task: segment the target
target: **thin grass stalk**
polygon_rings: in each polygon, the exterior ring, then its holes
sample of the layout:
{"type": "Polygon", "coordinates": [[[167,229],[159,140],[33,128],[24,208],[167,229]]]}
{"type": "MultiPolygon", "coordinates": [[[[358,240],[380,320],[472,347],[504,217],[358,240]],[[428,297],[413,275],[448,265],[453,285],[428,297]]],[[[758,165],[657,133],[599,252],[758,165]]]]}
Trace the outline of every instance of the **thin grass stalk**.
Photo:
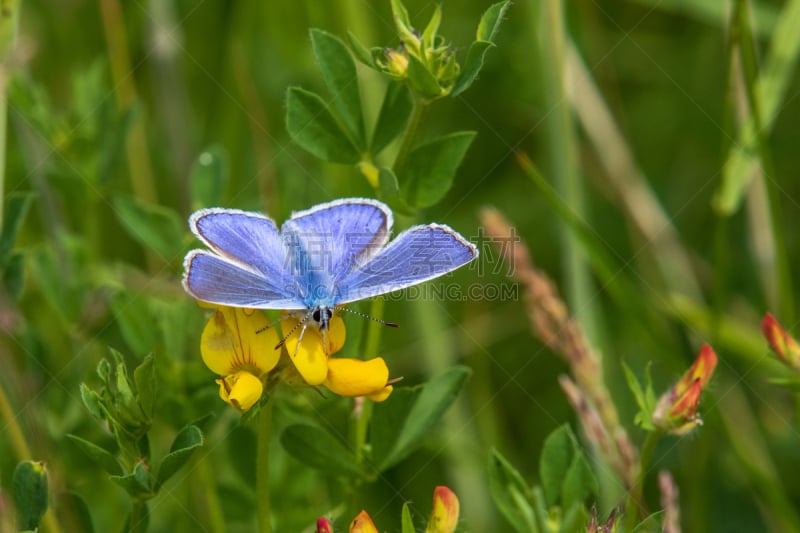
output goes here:
{"type": "Polygon", "coordinates": [[[732,21],[732,39],[738,40],[747,99],[755,130],[757,148],[762,170],[762,177],[767,195],[768,225],[771,235],[774,269],[773,273],[776,290],[774,297],[777,301],[777,308],[783,319],[790,323],[794,322],[794,309],[792,283],[786,241],[780,214],[780,194],[776,182],[776,175],[766,135],[760,96],[757,88],[758,76],[757,54],[750,24],[751,16],[747,1],[737,0],[732,21]]]}
{"type": "Polygon", "coordinates": [[[266,402],[262,405],[258,420],[257,441],[256,473],[257,529],[258,533],[271,533],[271,516],[270,483],[269,475],[270,469],[270,455],[272,420],[272,395],[269,394],[266,402]]]}
{"type": "Polygon", "coordinates": [[[605,170],[605,181],[618,199],[628,220],[649,244],[648,250],[652,253],[664,282],[668,289],[701,301],[702,293],[691,265],[691,257],[681,242],[678,233],[638,165],[609,108],[573,42],[569,41],[566,48],[567,92],[572,107],[605,170]]]}
{"type": "MultiPolygon", "coordinates": [[[[586,215],[583,182],[578,166],[577,144],[574,124],[565,85],[566,43],[566,32],[562,0],[544,0],[540,5],[541,13],[539,17],[542,38],[541,51],[542,77],[545,85],[546,107],[550,111],[546,120],[555,188],[579,219],[586,220],[586,215]]],[[[567,300],[585,331],[589,341],[595,345],[598,337],[598,321],[592,296],[591,278],[585,255],[576,237],[569,227],[561,227],[563,247],[562,253],[567,282],[567,300]]]]}

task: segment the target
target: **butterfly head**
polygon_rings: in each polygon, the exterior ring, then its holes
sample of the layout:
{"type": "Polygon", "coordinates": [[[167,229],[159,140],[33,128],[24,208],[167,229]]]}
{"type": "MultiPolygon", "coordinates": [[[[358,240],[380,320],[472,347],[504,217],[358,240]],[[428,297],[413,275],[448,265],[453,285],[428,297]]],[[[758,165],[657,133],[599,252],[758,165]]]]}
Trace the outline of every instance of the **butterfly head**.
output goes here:
{"type": "Polygon", "coordinates": [[[334,309],[329,306],[321,305],[315,307],[310,310],[310,321],[315,324],[320,331],[324,331],[328,329],[330,320],[333,316],[334,309]]]}

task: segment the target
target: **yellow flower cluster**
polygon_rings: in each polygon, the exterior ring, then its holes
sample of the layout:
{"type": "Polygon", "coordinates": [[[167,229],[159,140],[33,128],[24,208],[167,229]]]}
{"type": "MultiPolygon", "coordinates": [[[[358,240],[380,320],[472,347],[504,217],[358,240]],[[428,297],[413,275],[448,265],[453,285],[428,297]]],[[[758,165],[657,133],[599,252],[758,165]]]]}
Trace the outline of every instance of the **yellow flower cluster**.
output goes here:
{"type": "Polygon", "coordinates": [[[323,385],[333,392],[343,396],[365,396],[375,401],[384,401],[391,392],[388,367],[382,358],[367,360],[329,357],[343,347],[345,339],[345,324],[338,315],[332,318],[325,336],[314,326],[307,327],[301,336],[302,327],[298,327],[299,318],[289,317],[283,320],[283,331],[290,332],[283,345],[279,346],[282,337],[276,327],[271,327],[268,317],[260,310],[214,306],[215,312],[206,325],[201,336],[201,355],[206,366],[220,377],[218,381],[220,398],[245,413],[262,397],[266,375],[280,366],[282,358],[291,360],[292,365],[286,365],[290,374],[293,369],[302,377],[304,383],[311,386],[323,385]]]}

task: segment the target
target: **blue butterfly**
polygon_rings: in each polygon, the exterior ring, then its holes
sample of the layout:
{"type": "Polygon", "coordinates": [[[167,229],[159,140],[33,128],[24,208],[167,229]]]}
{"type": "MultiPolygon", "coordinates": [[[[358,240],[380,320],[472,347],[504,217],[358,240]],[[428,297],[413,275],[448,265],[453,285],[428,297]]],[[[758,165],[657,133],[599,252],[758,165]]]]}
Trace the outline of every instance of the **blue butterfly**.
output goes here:
{"type": "Polygon", "coordinates": [[[341,305],[407,288],[450,272],[478,257],[478,248],[448,226],[439,224],[418,225],[403,232],[388,244],[393,221],[391,210],[384,204],[372,199],[352,198],[337,200],[294,213],[279,229],[273,220],[259,213],[220,208],[201,209],[190,216],[189,222],[192,232],[212,250],[192,250],[185,258],[183,284],[186,291],[196,299],[226,306],[294,311],[303,325],[312,324],[324,332],[333,314],[341,305]]]}

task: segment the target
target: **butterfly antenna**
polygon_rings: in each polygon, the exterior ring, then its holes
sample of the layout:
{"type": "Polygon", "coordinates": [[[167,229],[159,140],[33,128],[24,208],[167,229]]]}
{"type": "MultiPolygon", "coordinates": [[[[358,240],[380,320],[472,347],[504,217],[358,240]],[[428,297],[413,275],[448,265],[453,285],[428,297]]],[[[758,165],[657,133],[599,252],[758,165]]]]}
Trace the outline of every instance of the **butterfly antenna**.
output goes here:
{"type": "Polygon", "coordinates": [[[264,331],[271,328],[277,324],[287,319],[292,317],[293,315],[289,314],[288,315],[284,315],[274,320],[265,326],[261,328],[256,331],[256,334],[262,333],[264,331]]]}
{"type": "Polygon", "coordinates": [[[374,317],[365,313],[348,308],[344,307],[337,307],[336,310],[346,311],[350,313],[376,322],[386,326],[395,328],[399,327],[399,324],[392,322],[385,321],[374,317]]]}
{"type": "MultiPolygon", "coordinates": [[[[275,349],[281,348],[285,343],[288,338],[301,326],[303,326],[303,332],[305,329],[305,325],[307,321],[311,315],[311,310],[300,319],[300,320],[280,341],[275,347],[275,349]]],[[[294,315],[287,315],[287,318],[292,316],[294,315]]],[[[299,347],[299,341],[298,344],[299,347]]]]}

